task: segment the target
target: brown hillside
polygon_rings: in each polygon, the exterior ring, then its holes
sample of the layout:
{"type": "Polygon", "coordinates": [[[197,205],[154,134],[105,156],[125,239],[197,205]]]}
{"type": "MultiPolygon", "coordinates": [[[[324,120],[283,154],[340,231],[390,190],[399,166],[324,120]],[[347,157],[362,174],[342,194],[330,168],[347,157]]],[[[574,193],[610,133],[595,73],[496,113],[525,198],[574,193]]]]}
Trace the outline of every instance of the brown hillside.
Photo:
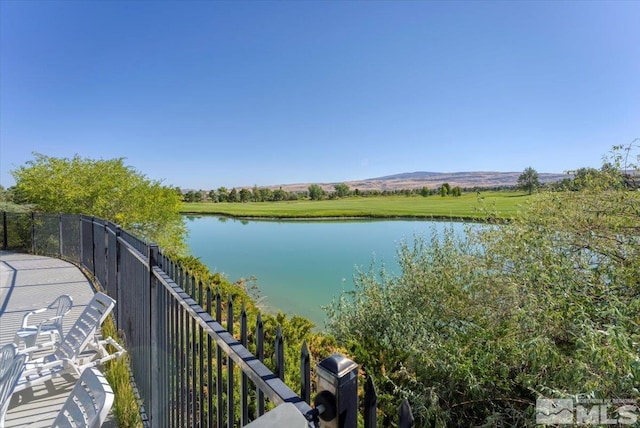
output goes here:
{"type": "MultiPolygon", "coordinates": [[[[392,190],[421,188],[426,186],[431,189],[439,187],[446,182],[452,187],[457,186],[464,188],[490,188],[516,185],[521,172],[465,172],[443,173],[420,172],[399,174],[383,177],[345,182],[351,189],[368,190],[392,190]]],[[[340,182],[333,183],[301,183],[266,186],[274,189],[281,188],[289,192],[306,191],[311,184],[317,184],[327,191],[334,191],[334,185],[340,182]]],[[[539,179],[541,183],[553,182],[569,177],[565,174],[549,173],[539,173],[539,179]]]]}

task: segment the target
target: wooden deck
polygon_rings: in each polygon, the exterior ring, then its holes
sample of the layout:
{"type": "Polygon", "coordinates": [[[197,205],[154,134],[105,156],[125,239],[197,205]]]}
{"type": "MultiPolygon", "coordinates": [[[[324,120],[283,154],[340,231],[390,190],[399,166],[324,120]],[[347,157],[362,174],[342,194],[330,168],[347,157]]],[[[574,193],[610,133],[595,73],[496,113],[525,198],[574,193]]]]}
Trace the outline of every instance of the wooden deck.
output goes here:
{"type": "MultiPolygon", "coordinates": [[[[20,325],[23,315],[32,310],[46,306],[61,294],[69,294],[73,300],[73,310],[65,317],[64,332],[69,329],[91,299],[94,293],[93,285],[75,265],[55,258],[4,251],[0,251],[0,346],[13,341],[14,334],[20,325]]],[[[66,376],[13,395],[6,418],[6,427],[50,427],[52,423],[74,385],[76,379],[71,376],[66,376]]],[[[112,419],[102,426],[116,426],[112,419]]]]}

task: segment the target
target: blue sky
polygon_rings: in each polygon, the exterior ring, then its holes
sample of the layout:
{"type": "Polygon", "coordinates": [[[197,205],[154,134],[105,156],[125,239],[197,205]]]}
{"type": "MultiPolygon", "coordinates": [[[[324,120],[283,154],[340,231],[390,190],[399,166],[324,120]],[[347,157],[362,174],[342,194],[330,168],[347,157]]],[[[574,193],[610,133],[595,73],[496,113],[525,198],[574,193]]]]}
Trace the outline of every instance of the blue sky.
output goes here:
{"type": "Polygon", "coordinates": [[[355,1],[20,1],[0,0],[0,183],[6,187],[14,183],[9,171],[32,159],[33,151],[56,157],[125,158],[127,163],[149,177],[177,187],[205,189],[304,182],[336,182],[414,171],[520,171],[531,165],[539,172],[561,172],[583,166],[598,167],[613,145],[629,143],[640,135],[640,2],[606,1],[509,2],[355,1]]]}

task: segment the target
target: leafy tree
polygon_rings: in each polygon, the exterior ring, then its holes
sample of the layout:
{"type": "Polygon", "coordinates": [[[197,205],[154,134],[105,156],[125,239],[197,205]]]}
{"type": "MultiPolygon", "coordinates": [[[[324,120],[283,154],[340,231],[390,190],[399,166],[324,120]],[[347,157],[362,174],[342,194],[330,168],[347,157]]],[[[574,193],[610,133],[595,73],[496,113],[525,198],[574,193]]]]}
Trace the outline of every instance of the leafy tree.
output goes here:
{"type": "Polygon", "coordinates": [[[615,158],[614,166],[580,192],[545,192],[535,195],[522,215],[499,227],[470,227],[460,236],[451,228],[442,235],[434,232],[430,240],[418,236],[412,244],[404,242],[397,252],[401,273],[391,277],[383,269],[358,272],[355,278],[356,290],[334,302],[329,311],[329,328],[367,372],[376,379],[383,426],[391,426],[399,401],[408,396],[419,426],[526,426],[532,424],[536,398],[609,398],[638,397],[640,381],[638,314],[640,310],[640,193],[620,186],[621,170],[631,169],[615,158]]]}
{"type": "Polygon", "coordinates": [[[324,191],[320,186],[316,184],[313,184],[309,186],[308,190],[309,196],[311,200],[319,200],[323,197],[325,192],[324,191]]]}
{"type": "Polygon", "coordinates": [[[218,202],[218,200],[217,195],[215,190],[210,190],[208,193],[208,197],[211,202],[218,202]]]}
{"type": "Polygon", "coordinates": [[[34,159],[12,171],[16,184],[16,190],[24,201],[35,205],[39,211],[47,212],[94,215],[112,221],[144,239],[156,242],[167,251],[184,251],[184,240],[186,229],[180,214],[181,198],[172,187],[164,186],[159,181],[151,180],[133,168],[125,165],[122,158],[107,160],[95,160],[76,156],[72,158],[55,158],[34,152],[34,159]]]}
{"type": "Polygon", "coordinates": [[[601,169],[591,168],[580,168],[574,171],[570,171],[572,178],[563,180],[561,184],[565,190],[579,191],[588,188],[619,187],[625,185],[625,178],[628,172],[621,174],[616,171],[616,167],[609,162],[605,162],[601,169]],[[618,177],[613,182],[610,178],[614,176],[618,177]]]}
{"type": "Polygon", "coordinates": [[[15,186],[4,189],[4,187],[0,185],[0,211],[13,212],[20,213],[32,211],[33,207],[26,202],[23,196],[22,198],[18,192],[17,194],[15,186]]]}
{"type": "Polygon", "coordinates": [[[184,194],[183,199],[186,202],[202,202],[202,191],[198,191],[190,190],[184,194]]]}
{"type": "Polygon", "coordinates": [[[252,190],[252,200],[255,202],[264,202],[264,199],[261,197],[260,190],[257,186],[255,184],[252,190]]]}
{"type": "Polygon", "coordinates": [[[461,187],[457,186],[456,186],[451,189],[451,195],[455,197],[458,197],[462,195],[462,191],[461,187]]]}
{"type": "Polygon", "coordinates": [[[273,192],[273,200],[276,201],[283,201],[288,199],[288,196],[286,191],[284,191],[281,187],[273,192]]]}
{"type": "Polygon", "coordinates": [[[443,183],[440,189],[440,193],[442,197],[449,195],[450,193],[451,188],[449,183],[443,183]]]}
{"type": "Polygon", "coordinates": [[[239,196],[237,190],[234,188],[233,187],[229,193],[228,192],[227,201],[230,202],[239,202],[239,196]]]}
{"type": "Polygon", "coordinates": [[[533,192],[533,191],[540,187],[540,184],[537,171],[531,167],[527,167],[519,177],[517,183],[518,188],[526,190],[530,196],[533,192]]]}
{"type": "Polygon", "coordinates": [[[259,192],[261,200],[266,201],[273,201],[274,199],[274,193],[271,189],[267,188],[260,188],[259,192]]]}
{"type": "Polygon", "coordinates": [[[341,183],[339,184],[334,185],[335,193],[338,198],[340,198],[348,196],[350,192],[349,186],[345,183],[341,183]]]}
{"type": "Polygon", "coordinates": [[[420,191],[421,196],[426,197],[430,195],[430,191],[428,187],[424,186],[423,186],[420,191]]]}
{"type": "Polygon", "coordinates": [[[241,202],[245,203],[250,201],[252,196],[251,192],[248,189],[242,188],[239,193],[239,197],[240,201],[241,202]]]}
{"type": "Polygon", "coordinates": [[[228,201],[229,191],[225,188],[227,187],[219,187],[217,190],[217,196],[219,201],[222,202],[226,202],[228,201]]]}
{"type": "Polygon", "coordinates": [[[579,168],[574,172],[573,177],[573,186],[571,190],[581,190],[589,187],[593,181],[597,179],[599,175],[599,171],[594,168],[579,168]]]}

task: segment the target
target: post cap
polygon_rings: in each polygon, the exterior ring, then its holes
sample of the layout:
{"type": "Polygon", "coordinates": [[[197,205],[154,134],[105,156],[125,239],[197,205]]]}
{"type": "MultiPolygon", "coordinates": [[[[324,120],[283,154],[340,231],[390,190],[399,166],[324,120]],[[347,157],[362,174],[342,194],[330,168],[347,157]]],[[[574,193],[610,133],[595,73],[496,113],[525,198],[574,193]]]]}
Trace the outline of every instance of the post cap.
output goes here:
{"type": "Polygon", "coordinates": [[[338,378],[342,377],[352,370],[357,369],[358,364],[343,355],[338,353],[334,353],[334,354],[326,358],[318,363],[318,366],[329,372],[333,374],[338,378]]]}

